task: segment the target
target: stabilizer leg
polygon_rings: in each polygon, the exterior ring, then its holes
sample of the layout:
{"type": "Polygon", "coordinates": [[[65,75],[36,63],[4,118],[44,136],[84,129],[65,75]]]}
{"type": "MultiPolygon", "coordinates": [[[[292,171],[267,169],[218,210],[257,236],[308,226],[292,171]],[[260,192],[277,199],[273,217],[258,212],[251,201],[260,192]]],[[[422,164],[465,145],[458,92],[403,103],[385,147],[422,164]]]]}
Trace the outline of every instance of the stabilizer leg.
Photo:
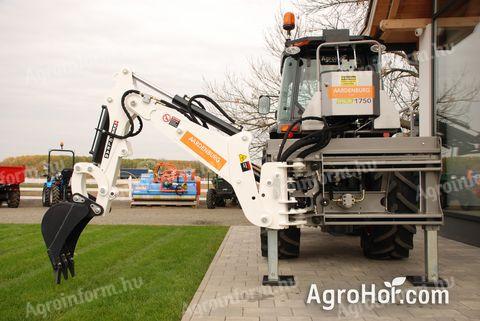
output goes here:
{"type": "Polygon", "coordinates": [[[271,229],[267,229],[268,259],[267,257],[268,265],[268,275],[264,275],[262,285],[279,286],[295,286],[295,280],[293,275],[278,275],[278,230],[271,229]]]}
{"type": "Polygon", "coordinates": [[[438,258],[438,226],[424,226],[424,249],[425,271],[425,275],[413,276],[407,276],[407,279],[415,286],[440,287],[447,287],[449,282],[439,277],[438,258]]]}

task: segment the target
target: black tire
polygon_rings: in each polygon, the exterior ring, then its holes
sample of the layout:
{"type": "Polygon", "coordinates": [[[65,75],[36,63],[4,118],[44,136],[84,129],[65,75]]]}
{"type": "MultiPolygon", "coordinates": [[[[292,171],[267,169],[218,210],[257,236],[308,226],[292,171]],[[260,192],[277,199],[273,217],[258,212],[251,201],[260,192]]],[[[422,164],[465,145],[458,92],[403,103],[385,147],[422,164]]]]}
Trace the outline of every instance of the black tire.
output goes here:
{"type": "MultiPolygon", "coordinates": [[[[290,259],[299,257],[300,249],[300,242],[301,232],[299,228],[295,227],[290,227],[287,229],[283,229],[278,231],[278,259],[290,259]]],[[[260,230],[261,248],[261,253],[263,257],[268,257],[267,229],[262,227],[260,230]]]]}
{"type": "Polygon", "coordinates": [[[224,207],[226,206],[226,202],[225,198],[219,197],[217,196],[219,195],[216,195],[216,199],[215,204],[217,207],[224,207]]]}
{"type": "Polygon", "coordinates": [[[241,208],[240,202],[238,200],[236,196],[234,196],[231,200],[231,204],[234,206],[241,208]]]}
{"type": "Polygon", "coordinates": [[[50,207],[50,188],[49,188],[46,186],[43,187],[42,196],[42,205],[45,207],[50,207]]]}
{"type": "Polygon", "coordinates": [[[213,189],[208,189],[206,199],[206,204],[208,209],[214,209],[216,204],[216,191],[213,189]]]}
{"type": "MultiPolygon", "coordinates": [[[[364,228],[361,237],[361,245],[365,256],[372,259],[401,259],[409,257],[409,252],[413,247],[413,237],[416,232],[416,225],[381,225],[377,226],[368,226],[364,228]]],[[[395,172],[394,174],[390,174],[388,186],[388,191],[386,199],[388,210],[394,213],[414,213],[418,211],[417,205],[418,185],[418,174],[414,173],[405,173],[395,172]]]]}
{"type": "Polygon", "coordinates": [[[19,188],[15,188],[10,191],[8,195],[7,206],[10,208],[18,208],[20,203],[20,192],[19,188]]]}
{"type": "Polygon", "coordinates": [[[50,201],[51,205],[54,205],[60,203],[62,199],[62,193],[59,186],[55,185],[52,185],[50,193],[50,201]]]}

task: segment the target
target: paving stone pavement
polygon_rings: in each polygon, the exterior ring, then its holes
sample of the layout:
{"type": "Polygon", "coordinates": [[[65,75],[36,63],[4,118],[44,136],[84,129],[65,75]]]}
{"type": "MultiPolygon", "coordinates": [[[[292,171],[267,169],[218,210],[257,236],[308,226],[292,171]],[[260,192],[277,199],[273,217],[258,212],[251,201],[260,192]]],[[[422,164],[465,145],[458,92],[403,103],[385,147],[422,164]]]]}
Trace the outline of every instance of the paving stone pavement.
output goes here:
{"type": "MultiPolygon", "coordinates": [[[[358,237],[347,236],[335,237],[315,229],[302,229],[301,258],[281,262],[279,267],[281,274],[295,274],[296,285],[292,287],[277,287],[261,286],[261,278],[267,271],[266,259],[261,257],[259,251],[260,241],[257,227],[247,226],[233,226],[229,231],[183,317],[181,321],[305,321],[328,320],[436,320],[440,321],[455,320],[480,320],[480,248],[439,237],[440,275],[449,281],[449,304],[444,305],[398,304],[337,304],[332,311],[322,310],[322,304],[313,303],[309,304],[305,303],[311,283],[316,283],[321,297],[323,289],[359,289],[362,283],[368,286],[375,282],[377,289],[385,288],[383,281],[391,281],[395,277],[409,275],[418,275],[423,273],[423,232],[419,229],[415,238],[415,247],[408,260],[394,261],[375,261],[364,258],[361,252],[358,237]]],[[[403,290],[412,289],[421,290],[406,283],[399,287],[403,290]]]]}

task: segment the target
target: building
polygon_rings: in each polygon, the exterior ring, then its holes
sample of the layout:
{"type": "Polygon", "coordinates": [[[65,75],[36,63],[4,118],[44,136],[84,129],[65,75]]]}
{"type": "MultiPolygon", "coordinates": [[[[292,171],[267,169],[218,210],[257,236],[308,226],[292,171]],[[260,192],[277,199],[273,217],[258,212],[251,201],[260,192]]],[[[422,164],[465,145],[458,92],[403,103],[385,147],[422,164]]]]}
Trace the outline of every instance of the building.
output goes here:
{"type": "Polygon", "coordinates": [[[445,236],[471,244],[480,245],[480,144],[480,0],[370,0],[370,6],[363,34],[382,40],[391,49],[400,49],[419,58],[419,129],[420,135],[438,134],[442,139],[444,162],[444,172],[441,184],[445,217],[445,224],[440,233],[445,236]]]}

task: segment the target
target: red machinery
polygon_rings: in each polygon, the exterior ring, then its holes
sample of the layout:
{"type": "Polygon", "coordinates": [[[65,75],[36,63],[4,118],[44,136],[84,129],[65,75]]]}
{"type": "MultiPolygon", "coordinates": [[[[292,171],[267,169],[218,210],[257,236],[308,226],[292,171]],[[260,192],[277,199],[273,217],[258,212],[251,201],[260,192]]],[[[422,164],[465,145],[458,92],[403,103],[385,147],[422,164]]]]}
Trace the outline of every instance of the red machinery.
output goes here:
{"type": "Polygon", "coordinates": [[[163,192],[170,192],[178,194],[183,194],[182,191],[186,191],[188,181],[195,181],[195,170],[189,170],[188,172],[184,170],[178,170],[173,164],[165,162],[158,162],[155,166],[153,171],[154,175],[154,183],[160,183],[160,190],[163,192]]]}
{"type": "Polygon", "coordinates": [[[25,166],[0,166],[0,204],[6,200],[8,207],[13,208],[18,208],[20,201],[20,187],[19,185],[25,181],[25,166]]]}

